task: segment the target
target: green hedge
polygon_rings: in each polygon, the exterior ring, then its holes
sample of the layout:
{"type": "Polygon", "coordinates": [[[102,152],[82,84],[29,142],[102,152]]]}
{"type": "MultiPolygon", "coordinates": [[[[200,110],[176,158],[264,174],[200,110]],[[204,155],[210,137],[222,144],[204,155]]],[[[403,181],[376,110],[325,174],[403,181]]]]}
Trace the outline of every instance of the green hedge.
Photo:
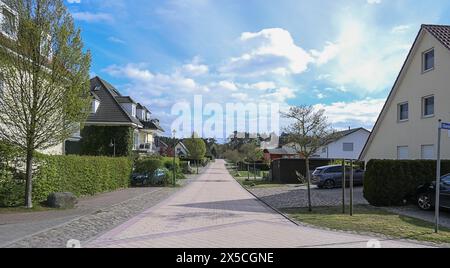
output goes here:
{"type": "MultiPolygon", "coordinates": [[[[164,168],[168,170],[173,174],[173,157],[167,157],[153,156],[151,157],[144,157],[140,158],[135,161],[135,166],[134,173],[147,173],[152,174],[156,169],[160,168],[164,168]]],[[[175,160],[176,174],[176,179],[184,179],[183,171],[180,165],[180,161],[177,157],[175,160]]],[[[169,176],[172,178],[172,175],[169,176]]]]}
{"type": "Polygon", "coordinates": [[[132,156],[133,152],[134,134],[133,128],[129,127],[124,127],[116,126],[118,127],[104,126],[87,126],[82,129],[81,134],[81,155],[98,156],[113,156],[114,148],[110,147],[111,141],[115,140],[116,146],[116,156],[132,156]]]}
{"type": "MultiPolygon", "coordinates": [[[[86,196],[104,192],[112,191],[129,186],[132,169],[132,163],[129,158],[88,157],[84,156],[49,156],[39,155],[35,162],[37,169],[34,175],[33,182],[33,203],[39,203],[45,201],[50,193],[55,192],[71,192],[77,196],[86,196]]],[[[0,175],[0,206],[12,206],[23,205],[24,193],[25,188],[23,180],[14,179],[11,175],[0,175]]]]}
{"type": "MultiPolygon", "coordinates": [[[[371,160],[367,165],[367,169],[364,181],[364,196],[371,205],[378,206],[394,206],[403,205],[405,200],[409,200],[415,197],[416,191],[419,186],[434,181],[436,176],[436,161],[420,160],[405,161],[395,160],[371,160]]],[[[442,161],[442,175],[450,173],[450,161],[442,161]]]]}

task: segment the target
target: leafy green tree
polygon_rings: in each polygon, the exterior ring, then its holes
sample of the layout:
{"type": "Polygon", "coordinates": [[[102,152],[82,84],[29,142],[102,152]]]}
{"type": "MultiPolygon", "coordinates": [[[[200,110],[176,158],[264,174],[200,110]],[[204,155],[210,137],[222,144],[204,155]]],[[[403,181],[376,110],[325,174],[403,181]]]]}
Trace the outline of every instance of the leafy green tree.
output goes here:
{"type": "Polygon", "coordinates": [[[197,171],[197,175],[198,173],[198,165],[199,161],[203,160],[205,156],[206,152],[206,145],[203,139],[199,138],[196,138],[194,134],[191,138],[187,139],[186,138],[183,142],[189,152],[189,158],[190,158],[196,161],[197,171]]]}
{"type": "Polygon", "coordinates": [[[60,144],[78,130],[90,112],[89,72],[91,58],[90,53],[84,51],[80,30],[75,28],[73,19],[62,0],[7,0],[5,1],[18,15],[18,22],[12,22],[15,39],[2,38],[0,45],[0,70],[3,75],[3,88],[0,100],[0,138],[20,147],[26,152],[26,181],[25,202],[26,208],[32,208],[32,184],[34,152],[38,150],[44,150],[60,144]]]}

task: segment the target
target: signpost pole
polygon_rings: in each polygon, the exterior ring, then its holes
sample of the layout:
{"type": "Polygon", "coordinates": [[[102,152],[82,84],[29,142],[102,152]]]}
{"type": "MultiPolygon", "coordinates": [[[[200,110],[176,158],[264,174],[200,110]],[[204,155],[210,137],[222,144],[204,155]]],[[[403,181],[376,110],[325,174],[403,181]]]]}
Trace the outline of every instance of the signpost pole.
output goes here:
{"type": "Polygon", "coordinates": [[[351,160],[350,183],[350,216],[353,216],[353,207],[354,183],[354,169],[353,164],[354,164],[353,160],[351,160]]]}
{"type": "Polygon", "coordinates": [[[442,124],[442,120],[439,120],[438,132],[437,151],[437,160],[436,181],[436,186],[435,184],[436,192],[435,213],[435,233],[439,233],[440,213],[440,187],[441,167],[441,142],[442,124]]]}
{"type": "Polygon", "coordinates": [[[347,213],[346,212],[346,204],[345,199],[346,195],[345,193],[346,183],[346,161],[344,158],[343,161],[342,166],[343,170],[342,187],[342,206],[343,214],[347,213]]]}

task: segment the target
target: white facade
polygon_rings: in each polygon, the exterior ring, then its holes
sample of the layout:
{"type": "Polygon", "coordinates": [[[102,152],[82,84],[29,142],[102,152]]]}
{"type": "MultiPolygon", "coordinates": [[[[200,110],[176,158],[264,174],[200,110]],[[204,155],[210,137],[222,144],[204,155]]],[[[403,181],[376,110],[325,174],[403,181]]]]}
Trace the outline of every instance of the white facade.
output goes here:
{"type": "Polygon", "coordinates": [[[367,130],[362,128],[352,133],[332,142],[318,150],[314,157],[316,158],[331,159],[340,159],[357,160],[359,157],[371,133],[367,130]]]}
{"type": "MultiPolygon", "coordinates": [[[[410,160],[421,159],[436,159],[437,155],[436,151],[438,119],[442,119],[445,123],[450,121],[450,50],[446,47],[428,30],[430,26],[423,26],[406,62],[379,118],[365,149],[360,158],[366,162],[372,159],[406,159],[410,160]],[[425,56],[430,50],[434,53],[433,58],[434,62],[429,69],[425,70],[426,63],[425,56]]],[[[442,159],[450,159],[450,140],[447,133],[443,133],[442,148],[442,159]]],[[[439,26],[445,31],[450,30],[449,26],[439,26]]]]}

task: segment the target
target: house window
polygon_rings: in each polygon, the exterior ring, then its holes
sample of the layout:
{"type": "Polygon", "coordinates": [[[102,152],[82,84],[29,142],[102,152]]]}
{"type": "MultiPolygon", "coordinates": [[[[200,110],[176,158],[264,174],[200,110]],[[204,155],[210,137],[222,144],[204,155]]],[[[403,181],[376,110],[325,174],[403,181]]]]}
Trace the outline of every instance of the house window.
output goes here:
{"type": "Polygon", "coordinates": [[[406,103],[402,103],[398,105],[398,120],[401,121],[407,121],[409,118],[409,105],[406,101],[406,103]]]}
{"type": "Polygon", "coordinates": [[[2,10],[3,16],[2,31],[6,34],[12,37],[16,35],[17,28],[16,23],[16,16],[6,8],[3,8],[2,10]]]}
{"type": "Polygon", "coordinates": [[[132,107],[132,116],[135,117],[136,117],[136,105],[133,104],[132,107]]]}
{"type": "Polygon", "coordinates": [[[434,69],[435,63],[435,58],[434,49],[432,49],[428,51],[423,53],[423,72],[426,72],[434,69]]]}
{"type": "Polygon", "coordinates": [[[325,147],[323,148],[322,149],[322,153],[327,153],[327,148],[325,147]]]}
{"type": "Polygon", "coordinates": [[[97,100],[93,100],[92,104],[92,108],[91,113],[96,113],[100,105],[100,102],[97,100]]]}
{"type": "Polygon", "coordinates": [[[343,146],[343,151],[346,152],[353,152],[354,150],[354,143],[344,143],[343,146]]]}
{"type": "Polygon", "coordinates": [[[423,114],[422,112],[423,117],[430,117],[434,116],[434,96],[427,96],[429,97],[424,97],[422,100],[422,108],[423,114]]]}
{"type": "Polygon", "coordinates": [[[397,147],[397,159],[400,160],[408,160],[409,158],[409,147],[407,146],[401,146],[397,147]]]}
{"type": "Polygon", "coordinates": [[[422,145],[421,148],[421,158],[424,160],[431,160],[435,159],[436,156],[435,155],[434,145],[422,145]]]}

